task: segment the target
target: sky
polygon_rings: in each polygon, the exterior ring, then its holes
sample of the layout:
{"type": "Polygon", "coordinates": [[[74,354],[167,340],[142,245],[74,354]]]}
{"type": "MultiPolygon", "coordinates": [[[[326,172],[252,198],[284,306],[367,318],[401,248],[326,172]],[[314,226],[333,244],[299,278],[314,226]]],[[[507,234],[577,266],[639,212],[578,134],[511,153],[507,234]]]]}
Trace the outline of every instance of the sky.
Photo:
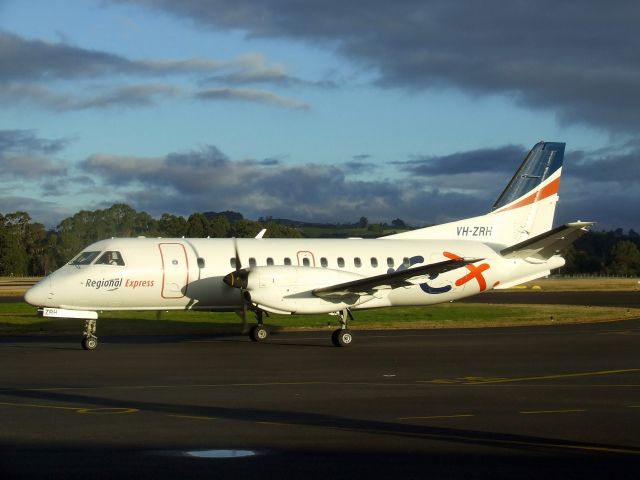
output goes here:
{"type": "Polygon", "coordinates": [[[371,0],[366,2],[278,0],[105,0],[90,1],[0,0],[0,214],[22,210],[50,228],[78,211],[101,209],[122,201],[157,218],[164,213],[187,216],[195,212],[234,210],[253,220],[267,216],[317,222],[355,222],[364,215],[371,222],[389,222],[397,217],[418,227],[487,213],[529,150],[539,140],[567,142],[556,224],[576,220],[597,221],[596,229],[640,229],[640,34],[640,3],[633,1],[526,1],[371,0]]]}

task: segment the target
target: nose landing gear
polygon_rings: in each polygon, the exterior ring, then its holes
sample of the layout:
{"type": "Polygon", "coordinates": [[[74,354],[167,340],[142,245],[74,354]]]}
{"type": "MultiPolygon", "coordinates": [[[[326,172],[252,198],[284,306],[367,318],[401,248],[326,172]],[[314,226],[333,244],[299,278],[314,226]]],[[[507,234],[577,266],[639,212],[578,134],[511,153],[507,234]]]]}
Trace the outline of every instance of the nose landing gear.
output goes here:
{"type": "Polygon", "coordinates": [[[85,322],[85,327],[83,333],[83,337],[81,343],[83,349],[88,350],[94,350],[98,345],[98,338],[95,336],[97,320],[93,319],[86,319],[85,322]]]}

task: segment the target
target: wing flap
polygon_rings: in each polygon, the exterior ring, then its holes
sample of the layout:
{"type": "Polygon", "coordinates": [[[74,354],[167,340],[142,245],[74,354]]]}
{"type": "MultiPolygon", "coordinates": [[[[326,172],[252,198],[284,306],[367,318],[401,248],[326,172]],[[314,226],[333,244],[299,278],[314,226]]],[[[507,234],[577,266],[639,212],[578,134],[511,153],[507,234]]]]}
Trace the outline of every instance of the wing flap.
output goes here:
{"type": "Polygon", "coordinates": [[[429,277],[433,277],[439,274],[462,267],[468,264],[483,260],[481,259],[473,259],[457,258],[436,263],[424,265],[384,274],[355,280],[325,287],[315,289],[311,292],[320,298],[338,297],[350,295],[356,295],[361,296],[378,294],[385,290],[389,290],[402,287],[408,287],[424,281],[429,277]]]}
{"type": "Polygon", "coordinates": [[[575,222],[566,224],[539,235],[533,237],[529,239],[501,250],[500,253],[504,258],[527,259],[532,259],[545,261],[558,254],[564,249],[589,230],[589,228],[595,222],[575,222]]]}

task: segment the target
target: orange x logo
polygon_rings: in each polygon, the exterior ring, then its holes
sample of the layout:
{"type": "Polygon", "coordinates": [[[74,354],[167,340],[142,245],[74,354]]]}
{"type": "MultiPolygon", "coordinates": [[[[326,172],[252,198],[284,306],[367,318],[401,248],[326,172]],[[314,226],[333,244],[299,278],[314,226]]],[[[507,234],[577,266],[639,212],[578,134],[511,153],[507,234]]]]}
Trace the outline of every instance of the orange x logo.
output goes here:
{"type": "MultiPolygon", "coordinates": [[[[481,292],[485,290],[487,286],[486,281],[482,273],[490,268],[490,264],[484,263],[482,265],[476,266],[472,264],[467,264],[466,267],[470,272],[456,281],[455,284],[456,286],[460,286],[465,284],[471,280],[475,278],[477,281],[481,292]]],[[[443,254],[446,257],[453,260],[462,260],[462,257],[452,253],[444,251],[443,254]]]]}

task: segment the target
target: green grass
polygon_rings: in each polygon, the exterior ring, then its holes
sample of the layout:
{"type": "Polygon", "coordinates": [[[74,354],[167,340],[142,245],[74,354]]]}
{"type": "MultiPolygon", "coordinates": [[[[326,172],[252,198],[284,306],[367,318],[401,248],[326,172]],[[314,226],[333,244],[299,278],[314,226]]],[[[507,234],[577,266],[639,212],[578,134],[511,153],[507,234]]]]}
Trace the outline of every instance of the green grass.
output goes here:
{"type": "MultiPolygon", "coordinates": [[[[620,308],[574,306],[458,304],[447,303],[428,307],[398,307],[354,312],[355,320],[351,323],[352,329],[385,329],[507,326],[605,321],[640,317],[640,310],[620,308]]],[[[162,335],[222,333],[238,333],[240,329],[240,318],[233,313],[219,313],[184,311],[158,312],[104,312],[99,315],[98,329],[99,335],[162,335]]],[[[0,303],[0,335],[79,335],[83,327],[83,320],[54,319],[37,317],[35,308],[24,303],[0,303]]],[[[299,330],[303,329],[326,330],[333,329],[338,325],[337,317],[326,315],[272,315],[264,321],[275,330],[299,330]]],[[[250,314],[249,324],[256,323],[250,314]]]]}

